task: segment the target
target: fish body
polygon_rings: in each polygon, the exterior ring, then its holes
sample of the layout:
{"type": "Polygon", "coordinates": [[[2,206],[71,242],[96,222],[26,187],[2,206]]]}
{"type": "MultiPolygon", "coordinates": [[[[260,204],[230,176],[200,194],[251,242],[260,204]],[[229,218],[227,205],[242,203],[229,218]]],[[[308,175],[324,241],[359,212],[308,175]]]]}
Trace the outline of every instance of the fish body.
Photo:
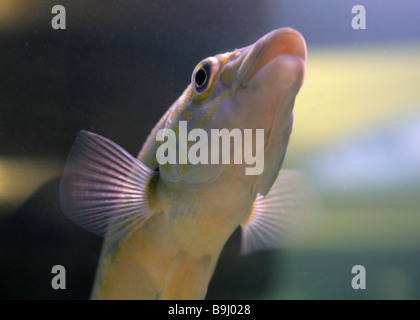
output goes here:
{"type": "Polygon", "coordinates": [[[292,129],[294,100],[304,80],[306,53],[305,40],[296,30],[283,28],[269,33],[250,46],[204,59],[194,69],[190,84],[155,126],[136,158],[111,141],[93,133],[81,131],[70,153],[60,187],[60,204],[65,214],[84,228],[105,237],[92,295],[96,299],[203,299],[223,246],[237,227],[242,226],[242,254],[248,254],[257,250],[277,247],[281,244],[298,238],[312,227],[313,219],[306,213],[314,208],[315,196],[298,173],[280,170],[292,129]],[[242,142],[241,151],[252,149],[254,163],[235,159],[235,143],[231,143],[226,150],[212,138],[216,130],[240,134],[239,138],[228,136],[235,142],[242,142]],[[199,155],[203,161],[194,164],[188,160],[195,145],[201,145],[199,155]],[[170,146],[175,148],[173,161],[161,161],[165,156],[170,157],[170,146]],[[195,128],[202,138],[190,139],[195,128]],[[219,160],[229,154],[231,162],[219,160]],[[212,153],[203,158],[203,152],[211,149],[212,153]],[[212,159],[215,149],[219,154],[212,159]],[[166,145],[165,153],[160,149],[166,145]],[[261,134],[258,140],[257,129],[261,134]]]}

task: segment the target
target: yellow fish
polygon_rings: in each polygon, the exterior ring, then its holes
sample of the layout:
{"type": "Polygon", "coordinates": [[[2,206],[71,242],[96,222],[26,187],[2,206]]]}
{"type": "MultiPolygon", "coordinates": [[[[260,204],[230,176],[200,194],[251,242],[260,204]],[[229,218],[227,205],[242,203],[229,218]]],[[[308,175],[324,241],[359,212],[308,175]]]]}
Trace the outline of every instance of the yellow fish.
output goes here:
{"type": "Polygon", "coordinates": [[[294,100],[303,82],[306,65],[306,44],[301,34],[290,28],[282,28],[268,33],[250,46],[204,59],[195,68],[189,85],[156,125],[136,158],[108,139],[87,131],[80,132],[70,152],[60,186],[60,204],[64,213],[77,224],[105,238],[92,295],[93,299],[203,299],[223,246],[238,225],[242,228],[241,254],[248,254],[260,249],[275,248],[284,243],[296,241],[311,228],[312,219],[309,213],[316,199],[299,174],[291,171],[280,171],[292,129],[294,100]],[[212,141],[215,128],[228,134],[225,144],[218,145],[220,136],[212,141]],[[255,162],[236,159],[237,151],[253,151],[247,157],[255,162]],[[246,170],[259,163],[262,170],[249,174],[246,170]],[[218,162],[220,156],[232,160],[218,162]],[[216,145],[210,156],[204,154],[216,145]],[[199,129],[195,135],[190,135],[193,129],[199,129]],[[258,131],[263,133],[257,141],[258,131]]]}

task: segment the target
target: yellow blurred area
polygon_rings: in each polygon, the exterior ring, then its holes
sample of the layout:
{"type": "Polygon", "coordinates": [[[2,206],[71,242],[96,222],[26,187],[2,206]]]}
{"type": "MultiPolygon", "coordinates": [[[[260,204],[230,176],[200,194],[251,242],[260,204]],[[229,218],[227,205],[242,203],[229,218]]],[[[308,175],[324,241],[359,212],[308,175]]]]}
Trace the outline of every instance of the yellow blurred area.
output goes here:
{"type": "Polygon", "coordinates": [[[27,10],[26,9],[28,6],[28,2],[23,1],[19,0],[0,0],[0,29],[9,28],[13,28],[20,24],[26,17],[27,10]]]}
{"type": "Polygon", "coordinates": [[[297,98],[295,106],[295,123],[288,152],[288,156],[292,157],[298,154],[313,151],[324,145],[335,142],[352,133],[392,119],[404,113],[410,112],[412,108],[420,108],[420,92],[419,88],[420,74],[420,44],[394,44],[388,43],[374,46],[363,46],[328,48],[308,50],[307,72],[305,82],[297,98]]]}
{"type": "Polygon", "coordinates": [[[61,174],[63,168],[61,162],[53,159],[27,159],[8,157],[2,157],[0,160],[0,208],[11,209],[15,209],[25,202],[43,183],[61,174]]]}
{"type": "Polygon", "coordinates": [[[49,26],[49,22],[52,16],[51,10],[54,5],[62,4],[70,4],[68,3],[61,3],[60,1],[42,0],[31,1],[27,0],[0,0],[0,32],[5,31],[9,33],[18,32],[25,28],[35,28],[46,25],[49,26]]]}

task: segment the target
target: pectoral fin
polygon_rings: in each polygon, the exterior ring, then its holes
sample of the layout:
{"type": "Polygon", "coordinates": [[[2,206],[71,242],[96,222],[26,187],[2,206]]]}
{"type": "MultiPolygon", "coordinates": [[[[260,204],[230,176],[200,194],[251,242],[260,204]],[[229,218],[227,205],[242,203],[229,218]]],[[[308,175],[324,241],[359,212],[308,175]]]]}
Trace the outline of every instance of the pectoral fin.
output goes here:
{"type": "Polygon", "coordinates": [[[108,139],[87,131],[81,131],[78,135],[69,155],[60,185],[60,205],[66,216],[85,229],[103,237],[111,228],[115,237],[121,237],[143,225],[150,217],[151,213],[148,207],[145,190],[151,178],[156,177],[156,173],[128,153],[122,148],[108,139]]]}
{"type": "Polygon", "coordinates": [[[270,190],[266,196],[258,195],[248,216],[241,224],[242,230],[241,254],[248,254],[259,250],[277,248],[287,245],[291,245],[300,243],[307,238],[319,224],[322,211],[318,195],[310,188],[308,183],[302,173],[290,170],[281,170],[278,176],[270,190]]]}

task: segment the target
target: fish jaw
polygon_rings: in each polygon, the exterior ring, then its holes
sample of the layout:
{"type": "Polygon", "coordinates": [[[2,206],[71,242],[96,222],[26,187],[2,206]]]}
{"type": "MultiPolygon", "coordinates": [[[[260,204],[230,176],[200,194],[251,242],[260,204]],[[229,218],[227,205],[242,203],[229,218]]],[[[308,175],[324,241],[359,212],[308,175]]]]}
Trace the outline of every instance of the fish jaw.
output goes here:
{"type": "Polygon", "coordinates": [[[225,66],[221,74],[221,79],[231,79],[231,83],[226,85],[231,87],[232,102],[230,108],[232,116],[236,119],[237,125],[241,125],[247,128],[262,128],[266,131],[270,130],[273,117],[287,117],[293,109],[294,99],[303,83],[306,67],[306,46],[304,38],[296,30],[289,28],[282,28],[271,32],[252,45],[239,50],[240,52],[236,58],[225,66]]]}
{"type": "MultiPolygon", "coordinates": [[[[257,193],[264,195],[268,193],[277,176],[283,162],[293,124],[293,110],[295,99],[303,83],[306,69],[306,62],[307,52],[304,38],[296,31],[290,28],[283,28],[271,32],[257,41],[254,45],[244,48],[237,60],[241,62],[238,67],[236,92],[232,103],[231,110],[238,115],[238,120],[244,127],[264,129],[264,172],[255,179],[255,189],[257,193]]],[[[233,83],[232,88],[236,88],[233,83]]]]}
{"type": "Polygon", "coordinates": [[[241,54],[244,58],[238,57],[241,61],[237,77],[240,81],[241,85],[245,86],[252,79],[254,75],[266,65],[276,58],[282,55],[289,55],[301,58],[306,61],[307,53],[306,44],[302,34],[291,28],[280,28],[269,33],[258,40],[257,42],[250,46],[243,48],[241,54]]]}

